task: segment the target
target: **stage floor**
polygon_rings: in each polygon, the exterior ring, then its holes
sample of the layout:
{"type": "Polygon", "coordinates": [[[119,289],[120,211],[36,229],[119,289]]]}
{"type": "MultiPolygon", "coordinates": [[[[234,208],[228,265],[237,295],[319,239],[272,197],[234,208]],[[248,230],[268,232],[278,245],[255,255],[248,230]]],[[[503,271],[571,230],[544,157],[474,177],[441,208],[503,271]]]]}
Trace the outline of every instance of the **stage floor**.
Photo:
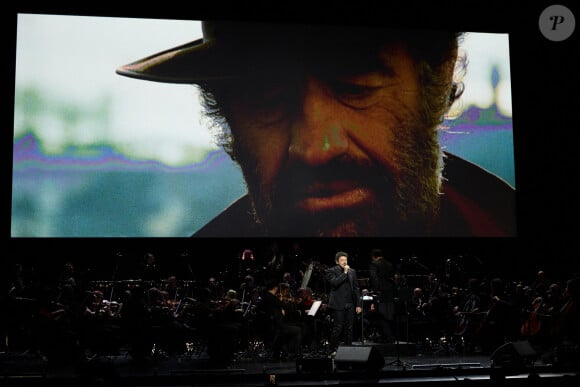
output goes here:
{"type": "Polygon", "coordinates": [[[568,367],[561,367],[545,362],[540,354],[533,364],[512,368],[494,366],[489,355],[477,354],[461,354],[447,348],[429,350],[421,349],[412,343],[389,344],[363,343],[358,342],[349,347],[341,347],[334,358],[315,351],[305,354],[300,358],[271,361],[265,353],[239,353],[227,364],[214,364],[203,351],[192,351],[172,356],[161,353],[140,362],[135,361],[128,352],[122,350],[118,354],[98,355],[94,354],[78,364],[54,364],[39,355],[27,353],[18,354],[0,353],[0,385],[29,386],[53,385],[64,386],[246,386],[281,385],[296,386],[391,384],[419,384],[436,382],[442,385],[459,381],[485,383],[490,385],[501,378],[503,384],[526,385],[534,378],[535,385],[566,386],[579,385],[579,373],[568,367]]]}

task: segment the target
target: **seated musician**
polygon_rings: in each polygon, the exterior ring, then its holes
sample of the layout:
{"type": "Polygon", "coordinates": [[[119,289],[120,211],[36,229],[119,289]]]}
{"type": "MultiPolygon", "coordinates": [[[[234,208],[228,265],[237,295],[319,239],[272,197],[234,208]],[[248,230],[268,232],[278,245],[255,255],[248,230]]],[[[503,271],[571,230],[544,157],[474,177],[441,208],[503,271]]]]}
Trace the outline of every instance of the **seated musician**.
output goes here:
{"type": "Polygon", "coordinates": [[[212,311],[211,326],[209,330],[208,350],[210,355],[210,360],[217,366],[225,366],[230,362],[236,352],[246,345],[245,339],[246,328],[240,301],[238,298],[238,292],[234,289],[228,289],[225,293],[223,299],[216,303],[213,303],[214,307],[212,311]]]}
{"type": "Polygon", "coordinates": [[[229,314],[231,313],[232,315],[237,314],[242,311],[241,306],[241,302],[238,296],[238,292],[233,289],[229,289],[226,293],[223,300],[221,308],[223,311],[229,314]]]}
{"type": "Polygon", "coordinates": [[[356,317],[354,329],[354,338],[358,341],[366,340],[377,341],[382,341],[382,333],[383,325],[382,317],[379,313],[379,304],[378,297],[373,293],[369,291],[369,289],[364,288],[361,290],[362,300],[362,306],[363,310],[361,314],[356,317]]]}
{"type": "Polygon", "coordinates": [[[181,299],[184,295],[184,291],[182,286],[178,281],[176,275],[172,275],[166,278],[164,290],[166,294],[166,300],[170,307],[176,307],[181,299]]]}
{"type": "Polygon", "coordinates": [[[272,351],[272,361],[278,361],[282,359],[282,350],[294,356],[301,354],[302,340],[302,330],[299,326],[289,323],[285,318],[287,312],[283,302],[277,294],[279,293],[280,283],[275,279],[270,278],[266,281],[264,290],[261,295],[260,301],[258,305],[259,312],[264,318],[264,329],[271,335],[265,339],[269,339],[272,351]]]}
{"type": "Polygon", "coordinates": [[[301,316],[296,304],[293,291],[290,284],[286,282],[280,282],[278,289],[278,297],[282,302],[285,313],[284,319],[288,322],[299,323],[301,319],[301,316]]]}
{"type": "Polygon", "coordinates": [[[493,278],[489,283],[489,291],[486,299],[482,299],[482,308],[485,312],[479,328],[479,334],[482,345],[483,353],[490,353],[507,341],[511,341],[517,339],[520,335],[520,327],[517,320],[518,316],[506,289],[506,285],[504,280],[500,278],[493,278]]]}
{"type": "Polygon", "coordinates": [[[297,304],[299,309],[301,310],[303,314],[307,314],[310,309],[315,301],[313,295],[312,288],[307,287],[297,289],[297,294],[298,302],[297,304]]]}
{"type": "Polygon", "coordinates": [[[475,350],[475,347],[480,345],[479,340],[479,329],[483,323],[485,314],[481,311],[482,305],[482,301],[480,295],[480,281],[475,278],[469,278],[467,285],[467,292],[458,305],[453,305],[453,312],[457,320],[454,334],[463,337],[467,353],[475,350]]]}
{"type": "Polygon", "coordinates": [[[241,254],[238,263],[239,267],[238,268],[239,278],[244,278],[248,276],[253,276],[257,272],[259,267],[259,263],[255,257],[253,250],[249,249],[245,249],[241,254]]]}
{"type": "Polygon", "coordinates": [[[167,293],[159,288],[153,287],[147,290],[147,306],[150,314],[153,319],[158,318],[164,318],[169,316],[169,306],[167,302],[167,293]]]}
{"type": "Polygon", "coordinates": [[[243,279],[242,283],[240,285],[238,293],[239,293],[241,298],[241,302],[245,302],[248,301],[249,296],[253,293],[253,291],[256,287],[257,286],[255,277],[253,275],[247,274],[243,279]]]}
{"type": "Polygon", "coordinates": [[[421,287],[415,287],[413,290],[412,295],[407,305],[407,312],[409,328],[409,333],[410,339],[418,343],[424,344],[429,335],[428,330],[429,319],[426,311],[428,298],[421,287]]]}
{"type": "Polygon", "coordinates": [[[573,278],[568,280],[564,291],[565,297],[565,301],[560,309],[554,312],[554,322],[552,332],[556,345],[564,344],[566,346],[572,347],[580,350],[580,300],[580,278],[573,278]]]}
{"type": "Polygon", "coordinates": [[[114,321],[120,318],[120,309],[118,304],[105,299],[102,291],[98,290],[94,290],[87,297],[81,308],[81,315],[78,321],[79,331],[79,343],[84,349],[84,355],[90,358],[98,354],[116,351],[118,343],[116,341],[117,330],[114,321]]]}
{"type": "Polygon", "coordinates": [[[297,289],[296,307],[300,314],[302,325],[302,341],[304,348],[314,350],[318,348],[318,344],[321,343],[324,331],[323,329],[324,319],[324,306],[326,305],[321,304],[315,314],[310,314],[312,308],[315,300],[313,295],[312,288],[307,287],[297,289]]]}
{"type": "Polygon", "coordinates": [[[545,306],[544,312],[549,315],[553,314],[556,311],[560,311],[569,298],[569,294],[566,294],[565,289],[561,287],[559,283],[553,283],[549,285],[548,289],[544,298],[545,306]]]}
{"type": "Polygon", "coordinates": [[[282,282],[288,284],[291,293],[294,294],[298,289],[300,285],[300,283],[296,280],[294,275],[289,271],[285,271],[287,272],[284,272],[282,278],[282,282]]]}

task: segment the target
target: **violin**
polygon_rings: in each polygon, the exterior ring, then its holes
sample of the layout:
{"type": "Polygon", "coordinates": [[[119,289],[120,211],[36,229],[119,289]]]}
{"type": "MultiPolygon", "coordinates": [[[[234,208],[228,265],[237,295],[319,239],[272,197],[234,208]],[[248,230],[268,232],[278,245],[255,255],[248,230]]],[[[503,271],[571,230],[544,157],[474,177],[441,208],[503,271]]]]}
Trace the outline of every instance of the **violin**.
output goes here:
{"type": "Polygon", "coordinates": [[[281,295],[280,294],[279,299],[286,307],[292,307],[300,302],[300,300],[299,298],[295,298],[290,295],[281,295]]]}

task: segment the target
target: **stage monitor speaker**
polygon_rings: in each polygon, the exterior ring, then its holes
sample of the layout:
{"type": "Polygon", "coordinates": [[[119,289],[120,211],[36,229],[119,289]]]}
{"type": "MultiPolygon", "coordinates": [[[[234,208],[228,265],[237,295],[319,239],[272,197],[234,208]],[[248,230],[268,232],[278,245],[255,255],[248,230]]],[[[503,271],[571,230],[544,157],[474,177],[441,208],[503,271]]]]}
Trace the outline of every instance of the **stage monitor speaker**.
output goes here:
{"type": "Polygon", "coordinates": [[[373,346],[366,346],[342,345],[338,347],[334,360],[336,367],[342,369],[372,371],[379,371],[385,364],[384,358],[379,349],[373,346]]]}
{"type": "Polygon", "coordinates": [[[296,370],[298,374],[304,373],[308,373],[329,374],[333,372],[334,368],[333,359],[326,357],[320,357],[316,358],[298,358],[296,361],[296,370]]]}
{"type": "Polygon", "coordinates": [[[536,352],[528,341],[517,341],[513,342],[508,342],[500,346],[491,354],[490,358],[493,366],[498,366],[504,368],[521,368],[531,364],[536,360],[537,356],[536,352]]]}

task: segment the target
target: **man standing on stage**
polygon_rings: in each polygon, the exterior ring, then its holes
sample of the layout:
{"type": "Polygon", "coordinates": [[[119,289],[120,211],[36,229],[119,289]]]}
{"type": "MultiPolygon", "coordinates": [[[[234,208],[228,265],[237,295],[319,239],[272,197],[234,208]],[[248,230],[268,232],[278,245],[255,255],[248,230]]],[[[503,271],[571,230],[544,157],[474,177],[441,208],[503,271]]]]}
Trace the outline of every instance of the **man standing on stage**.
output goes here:
{"type": "Polygon", "coordinates": [[[348,254],[342,251],[338,251],[335,256],[336,265],[326,270],[325,276],[331,288],[329,298],[328,309],[330,310],[333,322],[330,340],[330,349],[333,354],[337,351],[339,339],[342,337],[345,345],[351,345],[353,338],[353,330],[355,315],[362,313],[362,304],[361,295],[355,270],[349,267],[348,262],[348,254]]]}
{"type": "Polygon", "coordinates": [[[395,272],[393,264],[383,256],[382,250],[374,248],[371,252],[371,261],[369,267],[369,272],[371,287],[378,298],[378,303],[377,307],[378,311],[380,332],[380,340],[385,343],[393,341],[393,330],[392,328],[395,310],[395,285],[393,279],[395,272]]]}

